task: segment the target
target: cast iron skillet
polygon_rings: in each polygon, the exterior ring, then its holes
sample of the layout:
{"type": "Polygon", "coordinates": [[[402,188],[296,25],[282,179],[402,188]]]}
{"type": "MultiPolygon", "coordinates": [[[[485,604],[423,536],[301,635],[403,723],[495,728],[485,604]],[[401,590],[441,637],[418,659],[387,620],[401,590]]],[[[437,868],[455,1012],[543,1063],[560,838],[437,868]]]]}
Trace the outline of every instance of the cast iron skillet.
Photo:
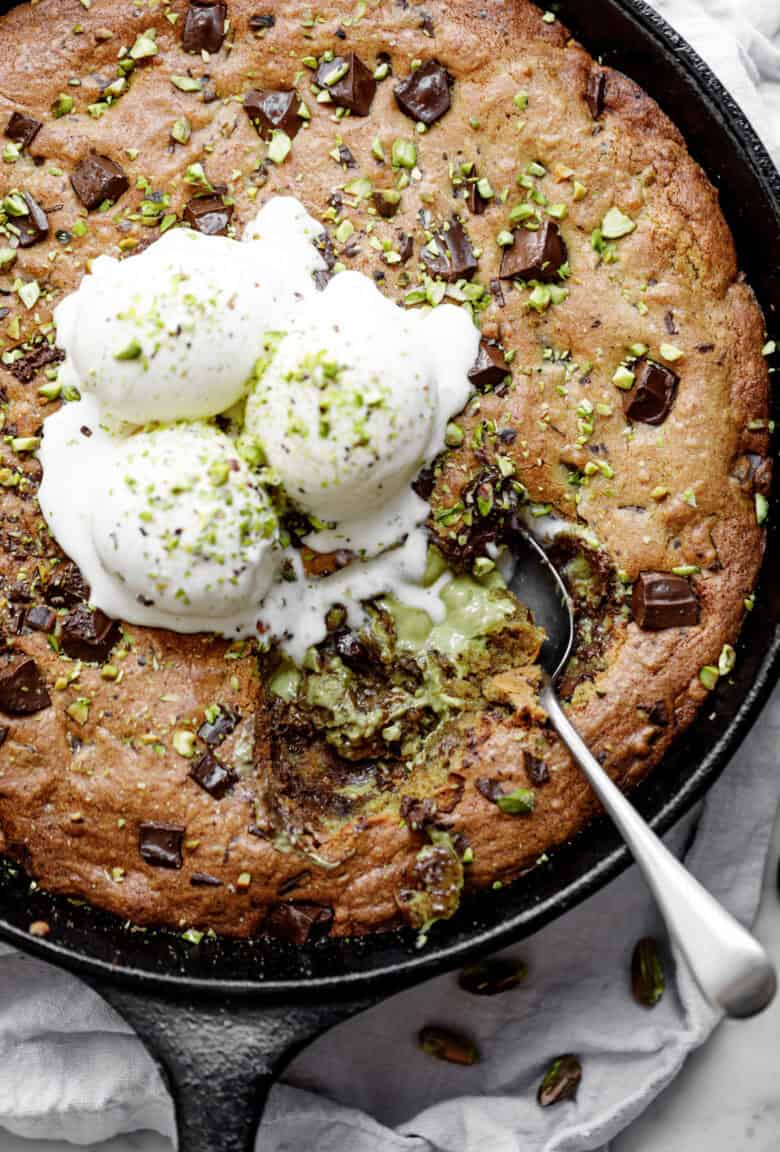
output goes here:
{"type": "MultiPolygon", "coordinates": [[[[0,938],[79,973],[123,1013],[166,1068],[176,1098],[180,1148],[187,1152],[244,1152],[253,1146],[255,1124],[276,1073],[307,1040],[386,995],[530,934],[598,890],[627,866],[629,858],[610,825],[600,820],[548,862],[503,891],[469,899],[454,919],[436,928],[425,951],[416,950],[411,935],[396,932],[357,940],[328,941],[298,949],[277,942],[207,939],[195,948],[166,930],[139,932],[109,915],[36,890],[18,871],[0,868],[0,938]],[[46,940],[28,935],[30,922],[44,919],[53,929],[46,940]]],[[[567,0],[556,6],[562,19],[590,50],[640,83],[682,129],[692,151],[719,188],[725,213],[737,238],[741,264],[764,306],[768,330],[778,334],[780,306],[780,176],[746,119],[701,59],[641,0],[567,0]]],[[[733,685],[720,688],[694,724],[633,798],[659,833],[670,827],[715,780],[756,718],[780,673],[780,584],[764,578],[742,634],[733,685]]],[[[772,499],[766,571],[780,571],[780,496],[776,487],[772,499]]],[[[0,12],[14,6],[0,0],[0,12]]]]}

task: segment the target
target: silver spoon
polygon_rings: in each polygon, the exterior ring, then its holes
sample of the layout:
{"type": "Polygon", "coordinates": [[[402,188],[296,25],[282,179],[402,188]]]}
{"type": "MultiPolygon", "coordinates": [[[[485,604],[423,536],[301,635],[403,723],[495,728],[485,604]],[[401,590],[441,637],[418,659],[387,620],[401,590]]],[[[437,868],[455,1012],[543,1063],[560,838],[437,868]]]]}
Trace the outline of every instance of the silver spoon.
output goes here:
{"type": "Polygon", "coordinates": [[[564,710],[556,692],[556,682],[569,659],[574,641],[574,609],[566,588],[541,546],[528,533],[520,532],[512,547],[518,561],[510,590],[530,609],[536,622],[548,634],[540,655],[543,677],[540,701],[554,729],[582,770],[629,847],[661,911],[671,938],[676,942],[705,998],[733,1018],[748,1018],[763,1010],[773,999],[778,982],[774,965],[758,941],[731,916],[667,849],[595,759],[564,710]]]}

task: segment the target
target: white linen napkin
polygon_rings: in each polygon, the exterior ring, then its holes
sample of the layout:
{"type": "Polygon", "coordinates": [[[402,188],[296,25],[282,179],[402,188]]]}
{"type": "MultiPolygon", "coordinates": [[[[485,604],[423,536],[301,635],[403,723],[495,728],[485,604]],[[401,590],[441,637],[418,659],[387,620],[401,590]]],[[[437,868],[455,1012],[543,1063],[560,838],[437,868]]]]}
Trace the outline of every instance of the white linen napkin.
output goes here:
{"type": "MultiPolygon", "coordinates": [[[[293,1063],[285,1083],[273,1090],[258,1142],[264,1152],[504,1152],[574,1152],[597,1149],[634,1119],[676,1074],[688,1054],[705,1040],[717,1022],[681,966],[671,977],[665,998],[651,1013],[637,1006],[630,994],[627,974],[633,945],[642,935],[662,935],[654,907],[634,868],[589,901],[509,952],[528,961],[530,978],[517,990],[492,998],[474,998],[459,990],[453,976],[439,978],[382,1004],[321,1038],[293,1063]],[[416,1031],[430,1021],[472,1034],[484,1057],[470,1069],[439,1063],[415,1049],[416,1031]],[[583,1059],[584,1075],[577,1102],[542,1111],[534,1101],[537,1084],[552,1056],[577,1051],[583,1059]]],[[[166,1148],[173,1129],[172,1106],[155,1064],[122,1020],[77,978],[0,945],[0,1126],[19,1135],[86,1145],[145,1128],[162,1134],[142,1141],[146,1152],[166,1148]]],[[[706,799],[687,862],[708,888],[747,923],[755,914],[768,841],[780,793],[776,754],[780,733],[780,690],[728,770],[706,799]]],[[[700,51],[744,108],[780,163],[780,5],[777,0],[654,0],[656,8],[700,51]]],[[[687,841],[690,819],[670,839],[679,847],[687,841]]]]}

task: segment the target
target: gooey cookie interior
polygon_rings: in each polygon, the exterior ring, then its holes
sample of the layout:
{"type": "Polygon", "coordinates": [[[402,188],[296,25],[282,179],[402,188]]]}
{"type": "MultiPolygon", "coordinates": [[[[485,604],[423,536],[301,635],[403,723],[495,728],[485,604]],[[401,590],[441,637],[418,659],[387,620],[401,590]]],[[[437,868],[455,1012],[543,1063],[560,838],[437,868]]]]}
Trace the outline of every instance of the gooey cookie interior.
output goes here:
{"type": "Polygon", "coordinates": [[[769,478],[765,328],[711,187],[672,124],[632,81],[595,63],[556,20],[522,0],[415,5],[327,2],[314,15],[297,4],[167,2],[147,9],[44,1],[17,7],[0,21],[0,59],[2,375],[5,420],[2,471],[4,646],[0,668],[0,846],[46,888],[79,896],[135,922],[239,935],[262,931],[296,940],[382,929],[404,921],[422,930],[456,910],[463,890],[505,883],[580,830],[596,809],[590,791],[548,727],[537,701],[539,630],[506,588],[504,558],[518,517],[546,538],[578,604],[577,646],[562,687],[574,722],[621,787],[643,778],[733,665],[735,640],[760,567],[769,478]],[[204,240],[225,252],[187,285],[164,261],[204,240]],[[67,525],[89,523],[98,559],[88,589],[67,525]],[[312,236],[255,224],[291,201],[312,223],[312,236]],[[170,576],[170,556],[185,554],[216,566],[191,595],[189,563],[170,576]],[[69,422],[71,472],[47,461],[56,430],[69,422]],[[133,588],[133,607],[120,610],[100,581],[103,572],[133,588]],[[139,515],[164,526],[134,550],[139,515]],[[265,245],[274,277],[259,277],[252,244],[265,245]],[[127,472],[133,481],[115,505],[109,489],[127,472]],[[139,476],[154,489],[152,505],[136,500],[139,476]],[[431,390],[439,377],[454,386],[446,402],[431,390]],[[349,442],[346,458],[319,450],[349,442]]]}

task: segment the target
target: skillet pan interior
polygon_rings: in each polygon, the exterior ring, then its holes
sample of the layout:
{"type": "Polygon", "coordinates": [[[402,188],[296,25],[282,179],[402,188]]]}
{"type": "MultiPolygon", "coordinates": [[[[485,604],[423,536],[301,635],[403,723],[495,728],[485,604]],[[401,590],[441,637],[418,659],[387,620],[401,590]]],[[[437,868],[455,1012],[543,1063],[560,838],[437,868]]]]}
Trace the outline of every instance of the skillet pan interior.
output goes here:
{"type": "MultiPolygon", "coordinates": [[[[285,990],[304,991],[396,987],[462,961],[467,955],[521,938],[590,895],[627,865],[628,855],[609,823],[599,820],[546,863],[502,891],[469,899],[452,921],[436,927],[424,952],[415,950],[413,936],[400,932],[355,940],[327,941],[301,949],[269,941],[205,940],[195,948],[168,931],[133,930],[108,914],[38,891],[18,870],[0,866],[0,937],[56,962],[92,975],[103,974],[141,984],[226,992],[276,995],[285,990]],[[30,922],[43,919],[52,926],[50,937],[44,941],[28,935],[30,922]]],[[[640,0],[569,0],[555,7],[561,18],[590,50],[637,81],[658,101],[685,134],[690,150],[720,190],[723,209],[736,238],[741,263],[766,313],[768,330],[777,332],[780,309],[780,177],[742,113],[700,59],[640,0]]],[[[669,827],[712,784],[755,719],[780,672],[780,586],[766,575],[780,569],[780,495],[773,491],[764,576],[740,641],[734,683],[717,690],[690,729],[633,797],[640,810],[659,832],[669,827]]],[[[14,5],[0,2],[0,13],[14,5]]]]}

